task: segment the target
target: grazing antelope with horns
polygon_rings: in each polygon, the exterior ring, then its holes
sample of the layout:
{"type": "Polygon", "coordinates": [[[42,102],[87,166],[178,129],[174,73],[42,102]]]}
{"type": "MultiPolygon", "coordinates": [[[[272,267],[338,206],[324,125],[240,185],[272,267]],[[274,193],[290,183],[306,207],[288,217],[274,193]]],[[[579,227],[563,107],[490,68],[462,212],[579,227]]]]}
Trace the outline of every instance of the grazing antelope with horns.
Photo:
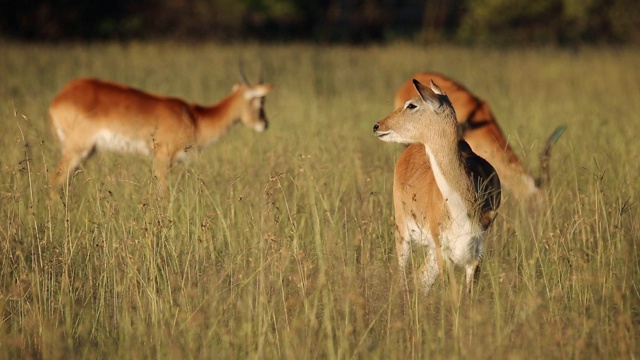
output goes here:
{"type": "Polygon", "coordinates": [[[262,73],[258,85],[250,85],[240,65],[241,82],[233,86],[230,94],[213,106],[190,104],[180,99],[149,94],[127,86],[101,80],[84,78],[71,81],[54,97],[49,109],[50,123],[62,146],[62,154],[51,180],[52,185],[61,186],[70,171],[74,170],[86,157],[96,150],[107,150],[125,153],[135,152],[154,157],[154,170],[161,192],[165,194],[167,187],[167,173],[171,165],[184,158],[191,149],[199,150],[219,139],[238,121],[258,132],[264,131],[269,125],[263,109],[264,98],[271,89],[271,85],[262,83],[262,73]]]}
{"type": "Polygon", "coordinates": [[[487,103],[474,95],[462,85],[440,74],[428,72],[423,72],[415,75],[403,84],[396,94],[394,103],[396,109],[404,105],[406,101],[414,97],[415,91],[413,79],[423,82],[433,80],[448,96],[455,110],[459,127],[459,135],[470,145],[474,152],[488,161],[496,170],[504,187],[510,190],[516,200],[527,201],[534,199],[533,204],[539,202],[549,183],[549,159],[552,146],[562,134],[565,128],[562,126],[558,127],[548,139],[540,156],[540,176],[536,179],[531,175],[509,146],[487,103]]]}
{"type": "Polygon", "coordinates": [[[373,129],[376,136],[384,141],[410,144],[397,160],[394,173],[393,193],[396,229],[396,250],[402,278],[410,255],[412,243],[429,247],[420,275],[423,290],[427,294],[445,263],[451,262],[464,268],[466,272],[467,290],[470,290],[475,272],[483,253],[484,234],[493,221],[501,200],[500,181],[493,167],[486,161],[474,153],[466,142],[458,137],[458,125],[455,112],[448,98],[432,80],[430,89],[414,79],[414,90],[418,94],[387,117],[374,125],[373,129]]]}

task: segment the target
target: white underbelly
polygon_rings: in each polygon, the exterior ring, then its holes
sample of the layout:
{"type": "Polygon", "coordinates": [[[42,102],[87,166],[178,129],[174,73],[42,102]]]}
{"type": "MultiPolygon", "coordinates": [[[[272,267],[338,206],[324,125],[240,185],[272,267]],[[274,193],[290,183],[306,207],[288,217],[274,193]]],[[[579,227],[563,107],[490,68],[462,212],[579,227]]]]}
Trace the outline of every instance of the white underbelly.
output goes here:
{"type": "Polygon", "coordinates": [[[144,155],[151,155],[151,150],[149,145],[145,140],[135,139],[107,130],[102,130],[97,133],[94,141],[95,145],[98,150],[102,150],[126,153],[136,153],[144,155]]]}
{"type": "MultiPolygon", "coordinates": [[[[463,225],[458,223],[458,227],[454,226],[441,232],[440,242],[443,256],[447,259],[451,260],[454,264],[461,266],[465,266],[479,260],[482,255],[484,236],[483,232],[474,228],[466,224],[463,225]]],[[[431,249],[435,249],[435,241],[428,230],[416,222],[413,218],[405,219],[406,230],[413,245],[426,246],[431,249]]]]}
{"type": "Polygon", "coordinates": [[[442,240],[443,252],[454,263],[460,266],[464,266],[479,261],[482,255],[483,247],[484,235],[482,231],[472,231],[459,229],[451,230],[443,232],[442,240]]]}

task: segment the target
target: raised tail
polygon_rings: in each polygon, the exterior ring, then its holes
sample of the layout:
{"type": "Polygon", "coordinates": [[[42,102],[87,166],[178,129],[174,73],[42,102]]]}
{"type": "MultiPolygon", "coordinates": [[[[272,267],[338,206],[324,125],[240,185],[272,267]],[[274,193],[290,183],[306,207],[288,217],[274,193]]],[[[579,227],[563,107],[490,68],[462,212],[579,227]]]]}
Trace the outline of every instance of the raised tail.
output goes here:
{"type": "Polygon", "coordinates": [[[536,180],[536,184],[538,188],[542,189],[546,189],[550,182],[549,162],[551,154],[551,150],[556,142],[564,132],[566,128],[565,126],[558,126],[554,131],[548,139],[545,144],[543,150],[540,155],[540,177],[536,180]]]}

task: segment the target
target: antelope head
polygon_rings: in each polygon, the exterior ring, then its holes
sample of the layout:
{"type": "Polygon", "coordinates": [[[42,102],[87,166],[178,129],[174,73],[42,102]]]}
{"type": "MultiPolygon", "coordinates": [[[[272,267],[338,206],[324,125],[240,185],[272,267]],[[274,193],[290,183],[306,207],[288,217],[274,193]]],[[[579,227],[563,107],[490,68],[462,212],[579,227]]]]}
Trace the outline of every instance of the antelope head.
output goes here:
{"type": "Polygon", "coordinates": [[[446,94],[431,80],[430,89],[414,79],[414,83],[418,96],[405,102],[404,106],[399,108],[387,117],[374,125],[373,130],[376,136],[385,142],[395,142],[408,144],[415,143],[422,143],[426,145],[431,143],[431,139],[436,140],[449,137],[457,132],[457,122],[453,108],[446,94]]]}

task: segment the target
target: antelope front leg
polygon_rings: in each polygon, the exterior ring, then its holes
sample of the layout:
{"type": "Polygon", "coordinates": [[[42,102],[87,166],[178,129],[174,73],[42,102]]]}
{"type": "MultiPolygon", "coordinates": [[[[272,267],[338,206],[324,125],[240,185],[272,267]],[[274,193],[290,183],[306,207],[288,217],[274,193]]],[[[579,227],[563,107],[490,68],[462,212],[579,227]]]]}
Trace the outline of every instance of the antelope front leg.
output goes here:
{"type": "Polygon", "coordinates": [[[475,261],[471,264],[466,266],[465,270],[466,274],[466,287],[467,293],[471,294],[471,293],[473,289],[474,282],[476,275],[477,270],[478,270],[479,261],[475,261]]]}
{"type": "Polygon", "coordinates": [[[50,179],[51,190],[55,192],[55,188],[64,186],[67,181],[83,159],[87,157],[91,151],[91,146],[83,147],[78,146],[73,148],[67,147],[63,149],[61,157],[50,179]]]}
{"type": "Polygon", "coordinates": [[[154,169],[155,175],[157,179],[160,196],[164,196],[168,194],[167,174],[171,164],[170,157],[166,154],[160,151],[159,150],[156,154],[154,162],[154,169]]]}
{"type": "Polygon", "coordinates": [[[425,295],[428,294],[436,279],[440,271],[439,268],[437,250],[434,248],[430,248],[426,256],[420,272],[420,278],[423,291],[425,295]]]}
{"type": "Polygon", "coordinates": [[[410,240],[407,234],[401,234],[400,228],[397,228],[395,233],[396,249],[396,254],[398,261],[399,268],[398,269],[399,274],[398,278],[404,289],[408,290],[408,286],[406,279],[406,266],[408,262],[410,254],[411,248],[410,240]]]}

